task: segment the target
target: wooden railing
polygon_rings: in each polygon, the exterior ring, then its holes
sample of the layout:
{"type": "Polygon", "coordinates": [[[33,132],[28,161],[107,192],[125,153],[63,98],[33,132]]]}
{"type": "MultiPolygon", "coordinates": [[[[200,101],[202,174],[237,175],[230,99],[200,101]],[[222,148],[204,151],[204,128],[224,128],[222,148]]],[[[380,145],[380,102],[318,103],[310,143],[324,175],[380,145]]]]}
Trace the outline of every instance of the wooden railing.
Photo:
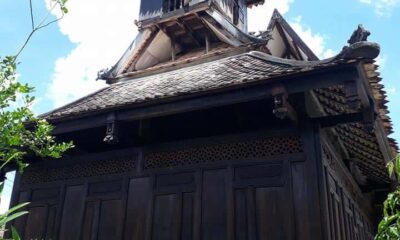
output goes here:
{"type": "Polygon", "coordinates": [[[185,3],[185,2],[189,2],[186,0],[164,0],[164,13],[171,12],[178,10],[184,7],[185,3]]]}

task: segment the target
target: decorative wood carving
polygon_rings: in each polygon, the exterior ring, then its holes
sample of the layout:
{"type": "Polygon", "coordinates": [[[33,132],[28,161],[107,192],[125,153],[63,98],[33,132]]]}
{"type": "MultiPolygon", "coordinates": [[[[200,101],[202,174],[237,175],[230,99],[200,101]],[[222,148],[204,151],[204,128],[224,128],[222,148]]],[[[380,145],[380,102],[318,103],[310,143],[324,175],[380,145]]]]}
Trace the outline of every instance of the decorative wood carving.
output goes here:
{"type": "Polygon", "coordinates": [[[107,120],[108,122],[106,128],[106,135],[103,141],[109,144],[115,144],[119,142],[118,133],[118,124],[116,120],[115,114],[111,114],[108,118],[107,120]]]}
{"type": "Polygon", "coordinates": [[[278,118],[283,120],[284,119],[289,118],[294,121],[298,120],[297,119],[296,114],[292,106],[289,104],[288,99],[288,94],[284,86],[278,85],[273,88],[273,92],[272,94],[274,98],[274,105],[273,114],[278,118]]]}
{"type": "Polygon", "coordinates": [[[360,24],[356,30],[353,33],[348,41],[348,42],[350,45],[358,42],[367,41],[368,36],[371,34],[370,32],[363,27],[364,26],[360,24]]]}

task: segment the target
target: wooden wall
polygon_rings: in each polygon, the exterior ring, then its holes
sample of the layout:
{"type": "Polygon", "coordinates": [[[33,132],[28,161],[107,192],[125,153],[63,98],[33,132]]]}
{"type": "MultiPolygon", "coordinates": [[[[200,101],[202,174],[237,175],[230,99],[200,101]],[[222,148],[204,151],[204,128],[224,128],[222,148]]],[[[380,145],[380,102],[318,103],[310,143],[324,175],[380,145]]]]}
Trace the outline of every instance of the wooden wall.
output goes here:
{"type": "Polygon", "coordinates": [[[147,240],[192,239],[196,240],[249,239],[332,239],[373,239],[372,216],[371,204],[363,194],[344,164],[343,160],[324,134],[320,135],[320,128],[311,124],[300,126],[301,132],[294,130],[264,131],[172,142],[78,156],[71,158],[33,164],[17,180],[12,203],[31,201],[28,215],[15,221],[14,225],[25,239],[143,239],[147,240]]]}
{"type": "Polygon", "coordinates": [[[315,165],[314,158],[304,152],[313,148],[313,143],[303,143],[313,135],[273,135],[259,133],[204,139],[122,150],[80,157],[31,166],[20,179],[20,187],[15,189],[13,202],[33,202],[28,208],[30,214],[17,220],[14,224],[22,234],[24,239],[91,239],[200,239],[204,240],[241,239],[322,239],[315,165]]]}
{"type": "Polygon", "coordinates": [[[348,170],[339,154],[335,150],[327,139],[324,139],[322,146],[323,160],[323,183],[325,188],[324,197],[326,209],[326,218],[328,235],[328,239],[337,240],[350,239],[348,240],[374,239],[374,230],[372,222],[373,216],[371,207],[372,205],[368,197],[363,195],[360,189],[348,170]]]}

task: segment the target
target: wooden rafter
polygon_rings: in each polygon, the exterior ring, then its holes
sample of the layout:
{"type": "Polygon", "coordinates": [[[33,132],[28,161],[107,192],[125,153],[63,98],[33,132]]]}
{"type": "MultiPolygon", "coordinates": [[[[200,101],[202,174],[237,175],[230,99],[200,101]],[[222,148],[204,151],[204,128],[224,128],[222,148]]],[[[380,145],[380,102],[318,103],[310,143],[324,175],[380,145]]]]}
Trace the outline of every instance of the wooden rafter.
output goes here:
{"type": "Polygon", "coordinates": [[[302,58],[300,54],[297,53],[295,49],[294,50],[288,39],[282,27],[278,24],[277,23],[276,27],[284,42],[286,46],[286,48],[289,52],[288,56],[292,55],[296,57],[296,58],[300,60],[302,58]]]}
{"type": "Polygon", "coordinates": [[[200,42],[199,42],[195,36],[195,34],[191,28],[181,19],[178,19],[175,21],[177,25],[183,29],[186,33],[194,42],[197,46],[201,46],[200,42]]]}

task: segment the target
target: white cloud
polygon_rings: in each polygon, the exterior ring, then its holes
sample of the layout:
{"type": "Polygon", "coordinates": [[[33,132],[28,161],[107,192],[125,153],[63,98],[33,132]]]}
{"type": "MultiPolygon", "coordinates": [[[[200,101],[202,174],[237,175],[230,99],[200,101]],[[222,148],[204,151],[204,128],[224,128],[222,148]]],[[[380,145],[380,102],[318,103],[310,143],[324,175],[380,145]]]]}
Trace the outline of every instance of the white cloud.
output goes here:
{"type": "MultiPolygon", "coordinates": [[[[48,88],[46,97],[57,107],[90,93],[104,86],[104,82],[95,80],[99,70],[114,65],[138,32],[133,23],[138,14],[140,1],[136,0],[68,0],[69,13],[58,24],[61,32],[67,36],[71,42],[75,43],[76,47],[66,56],[58,59],[55,64],[53,79],[48,88]]],[[[295,0],[270,0],[266,4],[249,9],[249,31],[265,30],[275,8],[283,14],[288,12],[291,4],[295,0]]],[[[297,17],[291,24],[294,29],[318,56],[322,58],[333,55],[333,50],[325,48],[325,39],[321,34],[313,32],[310,27],[304,26],[301,22],[301,17],[297,17]]],[[[49,0],[46,0],[49,8],[49,0]]]]}
{"type": "MultiPolygon", "coordinates": [[[[276,8],[283,15],[289,11],[291,5],[295,0],[270,0],[263,5],[255,7],[249,10],[248,15],[249,20],[248,27],[249,32],[254,31],[266,30],[274,9],[276,8]]],[[[296,32],[302,39],[312,50],[317,56],[323,59],[331,57],[335,55],[335,52],[331,49],[326,49],[326,38],[322,35],[318,33],[313,32],[310,27],[306,26],[302,23],[302,16],[295,17],[290,24],[296,32]]]]}
{"type": "Polygon", "coordinates": [[[293,21],[289,23],[291,26],[300,37],[317,56],[322,59],[331,57],[335,55],[335,53],[333,50],[326,47],[326,37],[318,33],[313,32],[311,28],[307,26],[302,23],[302,18],[303,17],[299,16],[293,19],[293,21]]]}
{"type": "Polygon", "coordinates": [[[77,45],[67,56],[58,59],[55,64],[53,79],[47,91],[47,96],[53,103],[57,107],[90,93],[106,85],[101,81],[95,81],[99,70],[111,66],[116,63],[119,58],[134,38],[137,32],[134,20],[138,15],[140,1],[134,0],[69,0],[67,4],[69,12],[58,24],[61,32],[67,36],[71,42],[77,45]]]}
{"type": "Polygon", "coordinates": [[[359,0],[361,3],[374,7],[375,11],[376,14],[381,17],[390,17],[392,12],[394,8],[400,5],[400,0],[359,0]]]}
{"type": "Polygon", "coordinates": [[[267,0],[263,5],[255,6],[248,11],[248,29],[251,33],[251,31],[255,31],[266,30],[267,27],[273,13],[274,9],[276,9],[282,14],[284,14],[288,12],[290,7],[290,4],[294,2],[294,0],[267,0]]]}

